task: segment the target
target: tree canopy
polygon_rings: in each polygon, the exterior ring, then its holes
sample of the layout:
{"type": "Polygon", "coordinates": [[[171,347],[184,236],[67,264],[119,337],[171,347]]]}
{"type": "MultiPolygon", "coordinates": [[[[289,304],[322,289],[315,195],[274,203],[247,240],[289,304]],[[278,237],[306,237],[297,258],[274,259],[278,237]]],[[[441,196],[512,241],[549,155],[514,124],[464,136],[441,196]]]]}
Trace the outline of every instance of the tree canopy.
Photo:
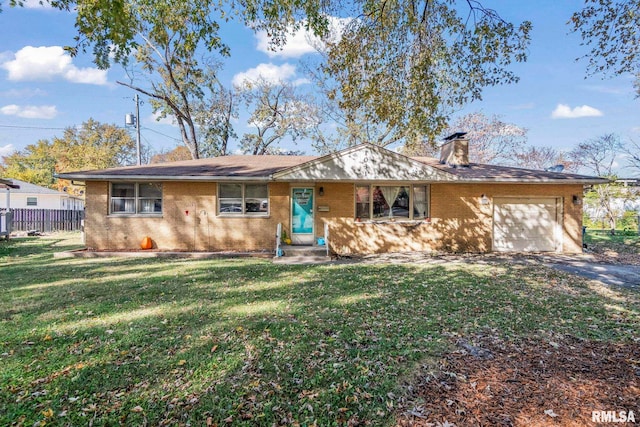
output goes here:
{"type": "Polygon", "coordinates": [[[403,139],[407,145],[421,144],[425,139],[432,141],[446,126],[449,116],[454,110],[473,100],[481,99],[483,87],[518,82],[518,77],[507,67],[513,62],[525,61],[531,25],[528,21],[515,25],[502,19],[495,10],[484,8],[479,1],[432,0],[392,2],[367,0],[357,3],[359,15],[344,28],[341,37],[327,46],[327,61],[323,66],[326,74],[338,81],[340,106],[348,113],[363,112],[365,119],[383,123],[393,129],[397,137],[391,140],[403,139]]]}
{"type": "MultiPolygon", "coordinates": [[[[374,131],[380,144],[402,140],[409,145],[431,140],[443,130],[451,112],[470,101],[481,98],[484,87],[516,82],[519,78],[508,68],[512,63],[526,60],[531,23],[508,23],[494,10],[484,7],[479,0],[405,0],[396,2],[365,0],[346,2],[335,0],[251,0],[219,2],[208,0],[145,0],[108,2],[87,0],[48,0],[53,7],[75,11],[78,34],[75,45],[68,48],[72,53],[91,50],[98,66],[105,68],[113,61],[126,64],[135,52],[145,71],[159,73],[161,82],[146,93],[164,105],[156,106],[164,115],[169,111],[174,114],[194,158],[199,156],[198,137],[195,131],[193,104],[211,105],[197,88],[205,77],[204,69],[195,58],[195,52],[201,49],[221,57],[229,56],[230,50],[220,31],[221,24],[229,20],[238,21],[253,29],[267,31],[274,49],[284,45],[292,29],[303,27],[323,38],[326,49],[322,66],[323,78],[335,81],[335,90],[327,92],[328,98],[337,103],[345,118],[346,134],[355,135],[353,140],[374,131]],[[347,17],[349,22],[337,35],[329,32],[331,17],[347,17]]],[[[220,142],[224,142],[224,135],[231,135],[229,127],[222,126],[220,142]]],[[[212,123],[206,118],[201,118],[202,123],[212,123]]]]}
{"type": "Polygon", "coordinates": [[[60,190],[64,187],[71,189],[70,183],[62,180],[56,181],[54,174],[64,172],[95,169],[102,169],[135,164],[136,152],[136,143],[126,130],[110,124],[103,124],[90,119],[79,128],[66,128],[62,138],[55,137],[51,141],[41,140],[7,156],[3,157],[0,166],[0,176],[17,179],[50,188],[60,190]]]}
{"type": "Polygon", "coordinates": [[[640,0],[585,0],[585,5],[583,9],[574,13],[570,22],[573,31],[579,33],[583,40],[582,44],[590,48],[589,53],[583,56],[588,60],[588,73],[593,74],[611,72],[615,74],[633,73],[637,76],[640,75],[640,0]]]}
{"type": "Polygon", "coordinates": [[[278,152],[275,145],[288,136],[295,143],[299,138],[308,137],[316,131],[320,121],[315,105],[307,103],[304,97],[297,93],[296,89],[292,84],[285,82],[273,83],[263,79],[259,79],[255,81],[245,81],[242,86],[237,88],[239,97],[251,113],[247,123],[254,129],[254,133],[244,133],[241,142],[241,150],[245,153],[255,155],[269,154],[278,152]]]}

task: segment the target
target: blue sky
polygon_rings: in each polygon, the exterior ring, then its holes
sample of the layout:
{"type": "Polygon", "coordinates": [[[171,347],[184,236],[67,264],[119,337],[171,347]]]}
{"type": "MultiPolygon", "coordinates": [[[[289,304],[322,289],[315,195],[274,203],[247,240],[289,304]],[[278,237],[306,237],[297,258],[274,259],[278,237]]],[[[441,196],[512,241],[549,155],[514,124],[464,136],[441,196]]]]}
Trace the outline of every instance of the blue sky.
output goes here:
{"type": "MultiPolygon", "coordinates": [[[[623,140],[640,140],[640,100],[635,98],[631,75],[604,79],[597,77],[586,78],[586,61],[574,61],[587,50],[580,46],[579,36],[570,32],[566,24],[573,11],[581,9],[583,2],[576,0],[541,0],[533,2],[506,0],[484,0],[483,4],[496,10],[506,19],[516,23],[528,19],[534,24],[528,62],[511,67],[521,78],[518,84],[485,89],[482,101],[472,103],[456,114],[479,111],[487,115],[498,115],[502,120],[528,129],[529,146],[549,146],[568,151],[579,142],[611,132],[619,134],[623,140]]],[[[41,7],[9,8],[7,0],[2,0],[4,10],[0,14],[0,156],[40,140],[62,135],[64,128],[76,126],[91,118],[103,123],[113,123],[124,126],[124,115],[135,110],[134,92],[116,84],[116,80],[127,80],[123,69],[117,65],[106,71],[97,70],[89,54],[71,58],[60,47],[72,44],[74,34],[73,15],[41,7]]],[[[299,61],[312,54],[303,35],[299,35],[281,52],[275,54],[265,49],[265,38],[239,26],[229,26],[224,33],[231,48],[231,58],[227,60],[221,75],[223,82],[230,84],[243,76],[279,77],[297,83],[304,90],[305,82],[299,61]]],[[[170,149],[179,144],[179,133],[175,125],[155,122],[149,105],[142,96],[141,114],[142,142],[151,145],[155,150],[170,149]]],[[[310,143],[301,141],[297,148],[313,155],[310,143]]],[[[245,114],[236,125],[239,134],[243,133],[245,114]]],[[[621,168],[622,174],[631,175],[638,174],[621,168]]],[[[621,158],[620,167],[625,167],[621,158]]]]}

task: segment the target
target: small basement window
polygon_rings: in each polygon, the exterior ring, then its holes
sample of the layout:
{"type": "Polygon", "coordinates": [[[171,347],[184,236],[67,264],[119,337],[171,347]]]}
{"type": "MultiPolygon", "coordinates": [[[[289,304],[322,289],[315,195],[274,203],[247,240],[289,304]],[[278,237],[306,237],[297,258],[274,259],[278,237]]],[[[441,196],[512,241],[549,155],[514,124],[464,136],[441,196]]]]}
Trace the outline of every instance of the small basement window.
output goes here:
{"type": "Polygon", "coordinates": [[[27,206],[37,206],[37,197],[27,197],[27,198],[26,202],[27,206]]]}

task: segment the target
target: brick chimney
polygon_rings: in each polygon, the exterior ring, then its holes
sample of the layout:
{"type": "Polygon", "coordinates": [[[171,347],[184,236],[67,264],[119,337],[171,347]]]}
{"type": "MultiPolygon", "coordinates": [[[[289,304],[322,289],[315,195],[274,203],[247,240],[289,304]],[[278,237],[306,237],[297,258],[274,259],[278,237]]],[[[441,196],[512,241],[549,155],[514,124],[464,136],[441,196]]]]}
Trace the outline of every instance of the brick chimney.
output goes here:
{"type": "Polygon", "coordinates": [[[440,163],[455,167],[469,167],[469,141],[465,136],[467,132],[457,132],[445,138],[445,142],[441,147],[440,163]]]}

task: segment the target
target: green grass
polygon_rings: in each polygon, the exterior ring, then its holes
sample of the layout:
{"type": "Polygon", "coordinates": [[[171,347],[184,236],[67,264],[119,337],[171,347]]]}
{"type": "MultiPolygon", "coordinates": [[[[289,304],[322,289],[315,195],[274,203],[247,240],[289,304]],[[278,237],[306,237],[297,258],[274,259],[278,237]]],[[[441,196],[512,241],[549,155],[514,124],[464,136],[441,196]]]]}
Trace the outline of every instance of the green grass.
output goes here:
{"type": "Polygon", "coordinates": [[[626,341],[638,338],[640,322],[638,295],[626,290],[612,290],[541,267],[474,264],[284,266],[257,259],[204,260],[164,259],[53,259],[53,252],[78,245],[67,234],[58,237],[17,239],[0,243],[0,425],[43,423],[50,425],[204,425],[209,424],[256,425],[345,425],[349,421],[367,421],[372,425],[393,425],[395,407],[402,395],[401,385],[419,365],[451,349],[452,337],[489,333],[514,339],[531,335],[568,334],[593,340],[626,341]]]}
{"type": "Polygon", "coordinates": [[[629,231],[617,230],[613,236],[609,230],[597,230],[587,229],[584,239],[584,241],[588,246],[590,248],[601,251],[609,250],[619,253],[636,254],[640,253],[640,237],[637,231],[629,231]]]}

